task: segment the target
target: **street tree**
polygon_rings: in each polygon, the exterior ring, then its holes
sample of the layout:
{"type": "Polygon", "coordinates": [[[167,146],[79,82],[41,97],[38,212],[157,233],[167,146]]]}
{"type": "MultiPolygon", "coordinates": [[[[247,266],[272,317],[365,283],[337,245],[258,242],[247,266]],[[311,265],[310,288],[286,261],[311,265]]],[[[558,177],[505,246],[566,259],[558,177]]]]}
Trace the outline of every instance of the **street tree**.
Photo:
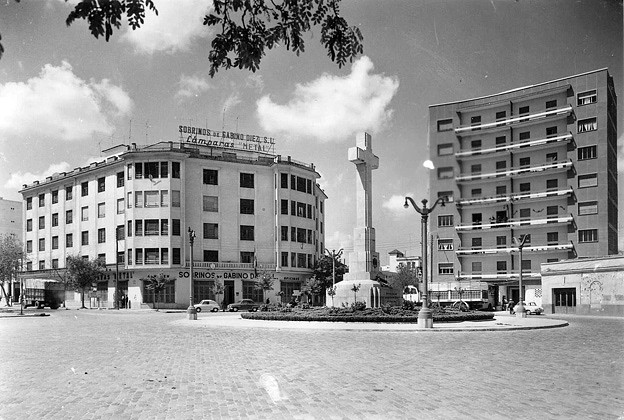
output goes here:
{"type": "Polygon", "coordinates": [[[81,293],[81,308],[86,308],[84,304],[85,291],[94,283],[105,270],[105,264],[100,258],[91,259],[83,258],[79,255],[67,257],[66,264],[68,276],[68,282],[71,286],[73,288],[81,293]]]}
{"type": "Polygon", "coordinates": [[[397,272],[390,275],[386,277],[387,282],[393,289],[401,292],[402,293],[406,286],[418,286],[419,279],[416,270],[409,267],[406,265],[402,264],[397,267],[397,272]]]}
{"type": "MultiPolygon", "coordinates": [[[[220,68],[226,69],[235,68],[250,70],[254,72],[259,69],[260,63],[266,52],[280,45],[299,56],[305,50],[304,35],[316,27],[320,27],[320,41],[331,60],[341,67],[363,53],[363,36],[357,26],[350,26],[340,13],[340,0],[309,0],[305,1],[285,0],[213,0],[212,12],[204,16],[203,24],[216,30],[208,56],[210,63],[209,73],[212,78],[220,68]]],[[[67,27],[77,20],[86,20],[91,34],[96,38],[102,37],[108,42],[114,31],[120,29],[124,16],[131,28],[136,31],[143,25],[148,12],[159,15],[154,0],[84,0],[75,5],[66,20],[67,27]]],[[[0,57],[4,51],[0,43],[0,57]]]]}
{"type": "Polygon", "coordinates": [[[262,290],[263,294],[263,303],[265,300],[265,295],[267,291],[273,290],[273,287],[275,280],[272,274],[266,271],[262,271],[262,272],[256,281],[255,288],[258,290],[262,290]]]}
{"type": "Polygon", "coordinates": [[[225,286],[221,280],[216,280],[213,286],[212,287],[212,291],[215,296],[215,298],[224,311],[225,310],[224,303],[225,286]],[[223,297],[220,301],[218,298],[219,295],[223,295],[223,297]]]}
{"type": "Polygon", "coordinates": [[[8,288],[9,292],[7,293],[6,285],[16,280],[20,265],[25,256],[21,241],[13,235],[0,235],[0,289],[7,305],[11,305],[11,290],[10,285],[8,288]]]}
{"type": "Polygon", "coordinates": [[[155,274],[149,275],[141,280],[145,281],[145,285],[146,289],[153,291],[154,299],[154,309],[159,310],[157,306],[158,298],[165,289],[166,289],[167,285],[172,283],[175,279],[171,278],[163,273],[159,273],[158,275],[155,274]]]}
{"type": "Polygon", "coordinates": [[[352,290],[354,293],[354,303],[357,303],[357,293],[360,289],[361,288],[361,284],[360,283],[358,284],[353,284],[353,285],[350,290],[352,290]]]}
{"type": "Polygon", "coordinates": [[[324,255],[319,258],[315,264],[313,276],[318,280],[324,289],[327,289],[333,286],[333,263],[335,263],[336,280],[334,281],[337,283],[343,280],[343,276],[347,270],[347,265],[342,263],[339,259],[342,253],[338,253],[334,260],[331,255],[324,255]]]}
{"type": "Polygon", "coordinates": [[[313,275],[310,278],[306,279],[302,287],[302,291],[308,293],[313,296],[316,295],[320,295],[322,296],[325,292],[325,285],[313,275]]]}

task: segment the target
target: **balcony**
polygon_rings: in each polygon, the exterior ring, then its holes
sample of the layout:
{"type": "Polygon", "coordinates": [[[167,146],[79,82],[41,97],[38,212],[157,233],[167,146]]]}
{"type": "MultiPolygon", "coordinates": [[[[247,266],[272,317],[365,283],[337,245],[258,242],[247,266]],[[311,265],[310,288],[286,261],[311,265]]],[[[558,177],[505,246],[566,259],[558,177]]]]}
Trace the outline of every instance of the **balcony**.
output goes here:
{"type": "Polygon", "coordinates": [[[531,226],[539,226],[547,224],[566,224],[573,223],[574,219],[572,215],[567,216],[557,217],[551,217],[539,219],[512,219],[505,221],[500,221],[484,224],[468,224],[455,226],[456,231],[461,231],[482,230],[500,228],[524,227],[531,226]]]}
{"type": "Polygon", "coordinates": [[[457,206],[474,205],[482,205],[502,203],[506,203],[526,199],[535,199],[548,198],[568,195],[572,195],[574,192],[571,186],[569,189],[563,190],[558,190],[530,193],[518,193],[507,195],[503,195],[491,197],[485,197],[466,199],[461,198],[455,201],[457,206]]]}
{"type": "MultiPolygon", "coordinates": [[[[507,253],[507,254],[518,251],[518,247],[507,247],[505,248],[489,248],[483,249],[461,248],[456,251],[457,256],[496,254],[501,253],[507,253]]],[[[555,252],[570,251],[574,249],[574,245],[571,243],[567,244],[547,245],[525,246],[523,248],[523,252],[539,252],[543,253],[550,252],[555,252]]]]}
{"type": "Polygon", "coordinates": [[[534,122],[546,118],[556,116],[567,117],[572,111],[572,106],[569,105],[565,107],[547,110],[539,113],[515,116],[510,116],[510,118],[500,120],[488,123],[468,125],[466,126],[461,126],[455,129],[456,135],[460,136],[463,134],[469,133],[473,131],[484,130],[492,128],[498,128],[511,125],[514,125],[518,123],[524,123],[529,121],[534,122]]]}
{"type": "MultiPolygon", "coordinates": [[[[226,262],[201,262],[193,261],[193,268],[220,269],[238,269],[253,270],[254,268],[257,270],[275,270],[277,264],[260,264],[248,263],[226,262]]],[[[185,268],[190,268],[190,264],[187,260],[185,263],[185,268]]]]}
{"type": "Polygon", "coordinates": [[[463,182],[468,182],[478,180],[483,180],[494,179],[498,177],[511,177],[517,175],[535,173],[546,171],[567,170],[572,168],[573,164],[571,160],[566,161],[552,162],[534,166],[523,166],[503,171],[486,173],[482,173],[466,175],[462,175],[455,177],[456,182],[460,183],[463,182]]]}
{"type": "Polygon", "coordinates": [[[492,148],[460,151],[455,153],[455,157],[460,160],[463,158],[500,152],[504,152],[527,147],[535,147],[553,143],[568,142],[572,141],[573,137],[571,133],[561,135],[528,141],[524,141],[516,143],[502,145],[492,148]]]}

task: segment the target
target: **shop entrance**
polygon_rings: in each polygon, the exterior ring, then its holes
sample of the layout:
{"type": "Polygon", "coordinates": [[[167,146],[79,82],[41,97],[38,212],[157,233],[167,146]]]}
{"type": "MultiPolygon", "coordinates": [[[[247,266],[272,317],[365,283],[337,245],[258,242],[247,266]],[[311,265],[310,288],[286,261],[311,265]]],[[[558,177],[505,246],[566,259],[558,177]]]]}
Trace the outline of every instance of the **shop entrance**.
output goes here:
{"type": "Polygon", "coordinates": [[[576,288],[554,288],[553,291],[553,303],[554,301],[553,313],[573,314],[576,313],[576,288]]]}
{"type": "Polygon", "coordinates": [[[225,281],[224,282],[224,296],[223,307],[225,308],[228,304],[236,302],[235,301],[235,292],[234,281],[232,280],[227,280],[225,281]]]}

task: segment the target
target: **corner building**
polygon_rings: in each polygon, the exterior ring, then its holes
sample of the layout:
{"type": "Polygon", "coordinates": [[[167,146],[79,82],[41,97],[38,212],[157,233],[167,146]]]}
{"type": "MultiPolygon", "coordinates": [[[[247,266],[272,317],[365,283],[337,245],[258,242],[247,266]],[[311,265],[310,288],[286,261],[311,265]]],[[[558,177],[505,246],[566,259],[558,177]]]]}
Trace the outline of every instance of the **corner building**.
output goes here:
{"type": "Polygon", "coordinates": [[[571,258],[604,256],[618,253],[617,156],[616,96],[612,78],[606,68],[587,73],[474,99],[430,106],[430,157],[436,168],[430,179],[431,200],[447,195],[451,202],[444,207],[438,206],[431,218],[431,237],[434,242],[432,261],[432,302],[436,301],[436,293],[453,300],[460,298],[455,288],[464,290],[464,300],[480,301],[487,305],[500,306],[504,297],[519,301],[519,270],[523,273],[523,293],[533,288],[536,297],[541,295],[540,265],[571,258]],[[526,236],[521,263],[514,238],[521,239],[526,236]]]}
{"type": "Polygon", "coordinates": [[[193,289],[194,303],[204,299],[214,299],[213,286],[217,280],[222,282],[226,291],[215,300],[231,303],[247,297],[259,303],[268,298],[273,302],[282,298],[275,293],[283,292],[284,299],[289,299],[313,273],[312,268],[324,249],[324,204],[327,197],[315,181],[320,177],[314,166],[276,155],[252,151],[202,146],[186,142],[164,142],[143,147],[123,146],[124,150],[105,160],[70,172],[57,174],[23,188],[24,208],[24,241],[28,257],[23,278],[58,280],[64,271],[66,256],[73,255],[104,259],[107,264],[107,273],[95,283],[91,293],[92,305],[114,307],[115,272],[119,271],[119,290],[129,301],[132,309],[153,303],[153,293],[145,288],[144,280],[148,275],[163,273],[174,279],[159,300],[159,307],[188,308],[190,292],[190,263],[189,228],[195,231],[193,263],[194,274],[193,289]],[[270,273],[275,280],[272,291],[264,292],[255,288],[255,278],[270,273]]]}

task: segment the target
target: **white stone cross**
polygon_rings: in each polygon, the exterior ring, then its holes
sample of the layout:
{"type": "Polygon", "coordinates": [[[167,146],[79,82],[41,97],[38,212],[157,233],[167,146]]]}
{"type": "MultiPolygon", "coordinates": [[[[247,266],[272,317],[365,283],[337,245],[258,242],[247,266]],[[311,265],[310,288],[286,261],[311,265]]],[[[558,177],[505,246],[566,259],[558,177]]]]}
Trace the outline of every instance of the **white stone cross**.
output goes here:
{"type": "Polygon", "coordinates": [[[369,133],[359,133],[356,138],[356,147],[349,148],[348,153],[349,160],[355,164],[359,175],[360,182],[357,183],[356,190],[356,202],[357,212],[356,227],[372,228],[372,170],[378,169],[379,165],[379,158],[372,152],[372,139],[369,133]]]}

